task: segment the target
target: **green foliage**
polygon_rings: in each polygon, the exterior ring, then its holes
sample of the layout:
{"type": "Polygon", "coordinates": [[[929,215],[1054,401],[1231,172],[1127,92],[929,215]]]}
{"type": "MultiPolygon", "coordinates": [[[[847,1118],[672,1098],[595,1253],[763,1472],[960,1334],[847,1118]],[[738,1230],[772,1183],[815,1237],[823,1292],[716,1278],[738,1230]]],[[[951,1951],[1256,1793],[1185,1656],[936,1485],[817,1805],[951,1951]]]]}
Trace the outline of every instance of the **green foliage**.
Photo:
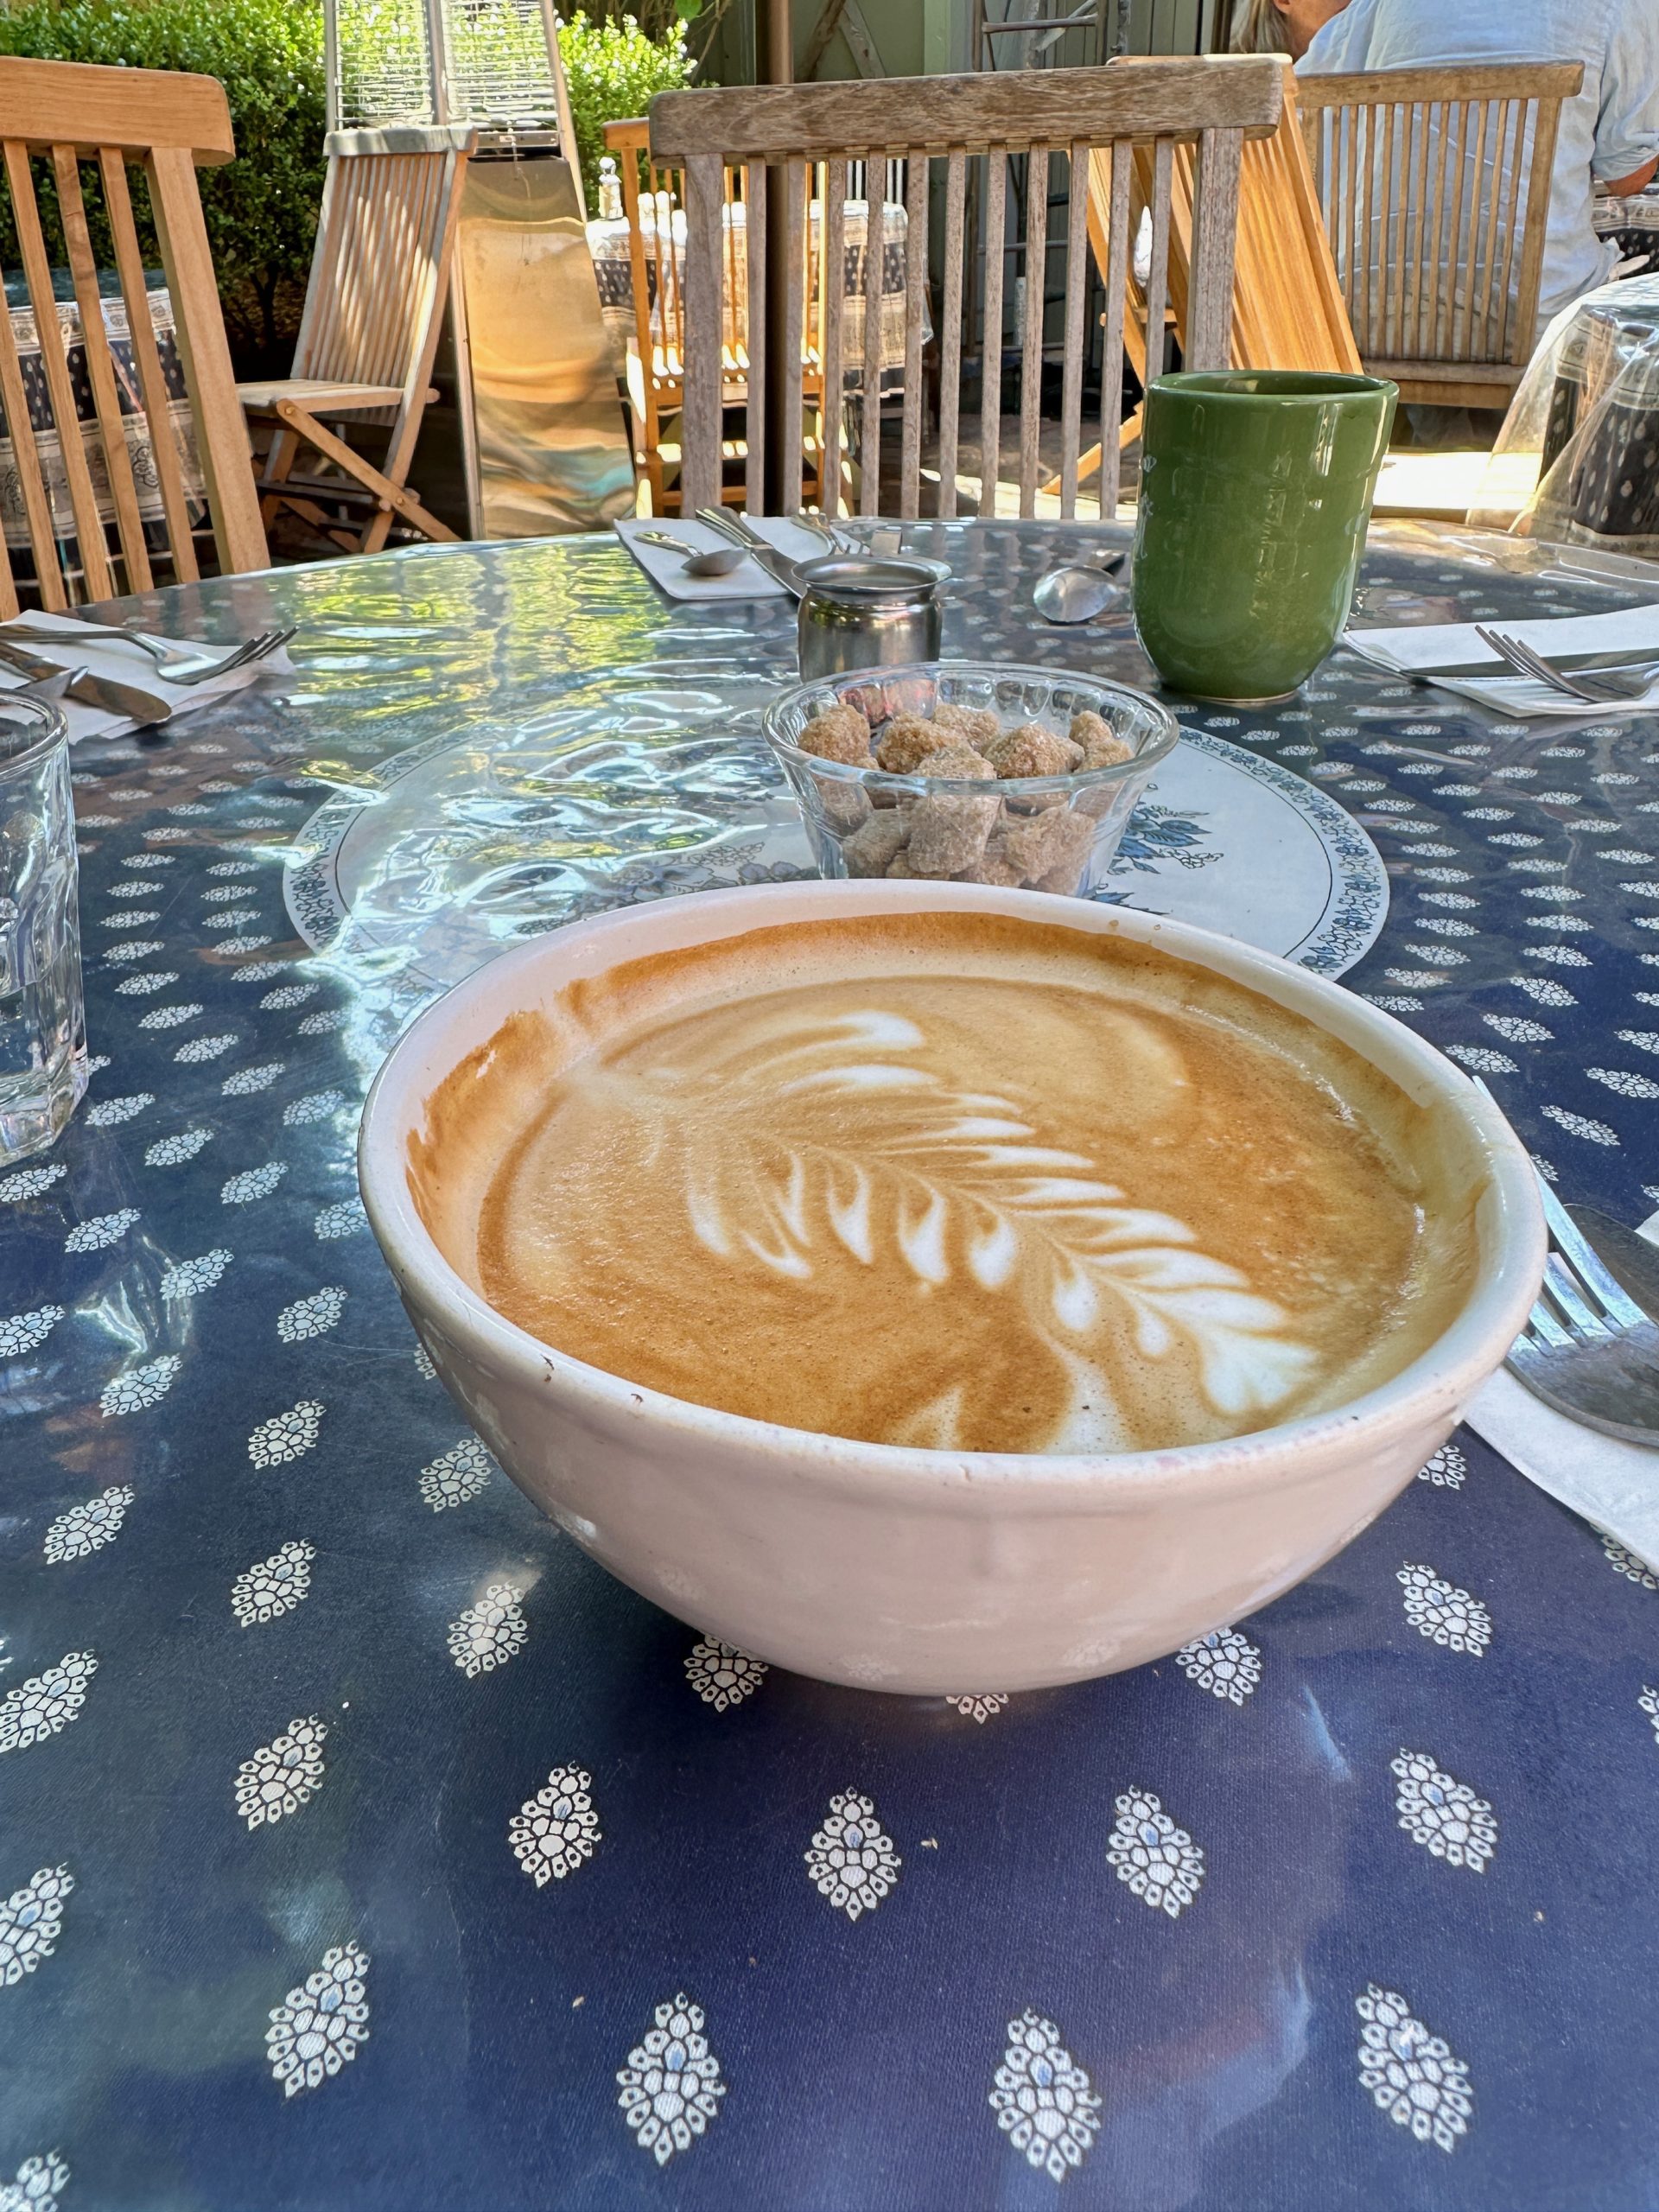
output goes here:
{"type": "MultiPolygon", "coordinates": [[[[207,73],[225,85],[234,129],[238,158],[197,172],[232,349],[245,374],[286,372],[308,274],[323,180],[326,105],[321,0],[15,0],[0,12],[0,54],[207,73]]],[[[56,263],[63,259],[51,188],[36,170],[48,247],[56,263]]],[[[135,191],[143,251],[152,266],[160,257],[140,188],[135,191]]],[[[110,265],[109,241],[97,203],[89,196],[94,244],[102,267],[110,265]]],[[[0,224],[0,257],[16,268],[16,245],[8,207],[0,224]]]]}
{"type": "Polygon", "coordinates": [[[588,206],[591,213],[598,206],[599,162],[604,152],[603,125],[607,122],[644,116],[655,93],[689,84],[694,66],[687,51],[683,26],[665,32],[660,40],[651,39],[632,16],[601,22],[579,16],[561,27],[560,45],[588,206]]]}

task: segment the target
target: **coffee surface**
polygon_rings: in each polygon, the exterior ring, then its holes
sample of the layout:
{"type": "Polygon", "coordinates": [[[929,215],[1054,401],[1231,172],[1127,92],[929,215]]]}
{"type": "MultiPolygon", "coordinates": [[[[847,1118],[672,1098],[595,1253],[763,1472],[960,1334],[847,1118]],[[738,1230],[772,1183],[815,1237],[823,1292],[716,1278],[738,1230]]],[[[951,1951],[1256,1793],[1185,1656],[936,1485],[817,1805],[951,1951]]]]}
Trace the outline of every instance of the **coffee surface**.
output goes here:
{"type": "Polygon", "coordinates": [[[439,1089],[410,1160],[415,1196],[446,1256],[499,1311],[543,1342],[607,1372],[690,1402],[836,1436],[968,1452],[1123,1451],[1229,1437],[1347,1401],[1401,1368],[1440,1333],[1466,1294],[1473,1265],[1472,1197],[1438,1154],[1427,1119],[1390,1081],[1337,1041],[1242,986],[1128,942],[996,917],[919,914],[773,930],[623,968],[569,988],[547,1013],[518,1016],[439,1089]]]}

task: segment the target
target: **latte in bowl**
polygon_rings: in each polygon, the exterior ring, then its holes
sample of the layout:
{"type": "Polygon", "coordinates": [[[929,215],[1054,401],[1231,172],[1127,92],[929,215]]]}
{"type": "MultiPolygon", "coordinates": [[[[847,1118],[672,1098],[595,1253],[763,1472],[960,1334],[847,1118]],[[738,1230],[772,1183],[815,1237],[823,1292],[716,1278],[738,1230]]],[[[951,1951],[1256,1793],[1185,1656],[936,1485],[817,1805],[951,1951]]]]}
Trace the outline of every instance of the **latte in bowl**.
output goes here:
{"type": "Polygon", "coordinates": [[[360,1162],[369,1214],[438,1371],[519,1484],[611,1570],[697,1627],[780,1664],[866,1686],[932,1692],[1028,1688],[1136,1664],[1250,1611],[1358,1533],[1443,1439],[1526,1317],[1541,1265],[1542,1232],[1527,1160],[1492,1105],[1433,1049],[1361,1001],[1263,953],[1149,916],[966,886],[786,886],[658,903],[563,931],[490,964],[421,1018],[381,1073],[365,1116],[360,1162]]]}

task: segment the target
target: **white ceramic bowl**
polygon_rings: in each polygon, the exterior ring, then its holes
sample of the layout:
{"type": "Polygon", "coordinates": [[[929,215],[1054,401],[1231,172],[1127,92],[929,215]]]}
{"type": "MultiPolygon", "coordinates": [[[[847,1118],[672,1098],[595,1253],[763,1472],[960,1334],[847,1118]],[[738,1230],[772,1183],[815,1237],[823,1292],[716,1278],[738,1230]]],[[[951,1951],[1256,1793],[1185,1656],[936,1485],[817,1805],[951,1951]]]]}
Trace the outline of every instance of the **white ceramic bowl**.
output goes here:
{"type": "Polygon", "coordinates": [[[560,930],[489,963],[425,1013],[400,1040],[372,1087],[361,1126],[359,1168],[368,1215],[419,1334],[444,1382],[514,1480],[576,1541],[621,1580],[696,1628],[784,1667],[842,1683],[912,1694],[1023,1690],[1135,1667],[1254,1611],[1304,1577],[1368,1526],[1444,1440],[1522,1325],[1541,1276],[1545,1233],[1527,1156],[1491,1102],[1436,1050],[1351,993],[1236,941],[1123,908],[974,887],[874,882],[781,884],[638,905],[560,930]],[[918,908],[1015,914],[1027,922],[1150,941],[1304,1014],[1378,1066],[1441,1121],[1478,1186],[1478,1268],[1469,1300],[1433,1346],[1390,1380],[1342,1408],[1222,1443],[1112,1457],[973,1455],[874,1445],[791,1430],[668,1398],[547,1348],[495,1312],[448,1265],[416,1211],[406,1178],[407,1146],[433,1090],[510,1015],[615,963],[789,920],[918,908]]]}

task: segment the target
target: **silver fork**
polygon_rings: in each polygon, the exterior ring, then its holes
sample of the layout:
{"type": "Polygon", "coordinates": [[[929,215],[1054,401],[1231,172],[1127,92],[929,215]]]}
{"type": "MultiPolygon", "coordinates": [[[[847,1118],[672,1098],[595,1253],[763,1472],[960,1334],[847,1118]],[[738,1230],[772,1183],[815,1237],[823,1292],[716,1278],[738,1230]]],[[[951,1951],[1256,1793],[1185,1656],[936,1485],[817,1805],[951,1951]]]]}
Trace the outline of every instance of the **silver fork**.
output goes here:
{"type": "MultiPolygon", "coordinates": [[[[169,683],[187,687],[212,680],[270,655],[296,635],[296,626],[259,632],[226,651],[205,658],[189,654],[179,658],[130,624],[96,626],[111,642],[129,644],[140,649],[156,664],[158,672],[169,683]]],[[[5,626],[16,634],[67,645],[73,633],[52,627],[14,621],[5,626]]]]}
{"type": "Polygon", "coordinates": [[[851,533],[826,523],[820,514],[802,511],[791,518],[798,525],[820,539],[832,556],[847,556],[861,553],[864,548],[851,533]]]}
{"type": "Polygon", "coordinates": [[[1659,671],[1659,655],[1616,670],[1600,671],[1561,670],[1522,639],[1488,626],[1476,626],[1479,636],[1516,673],[1588,704],[1624,702],[1644,696],[1659,671]]]}
{"type": "Polygon", "coordinates": [[[1548,1256],[1543,1289],[1506,1363],[1534,1395],[1576,1421],[1625,1440],[1650,1445],[1659,1442],[1659,1324],[1621,1287],[1542,1177],[1537,1180],[1553,1248],[1548,1256]]]}

